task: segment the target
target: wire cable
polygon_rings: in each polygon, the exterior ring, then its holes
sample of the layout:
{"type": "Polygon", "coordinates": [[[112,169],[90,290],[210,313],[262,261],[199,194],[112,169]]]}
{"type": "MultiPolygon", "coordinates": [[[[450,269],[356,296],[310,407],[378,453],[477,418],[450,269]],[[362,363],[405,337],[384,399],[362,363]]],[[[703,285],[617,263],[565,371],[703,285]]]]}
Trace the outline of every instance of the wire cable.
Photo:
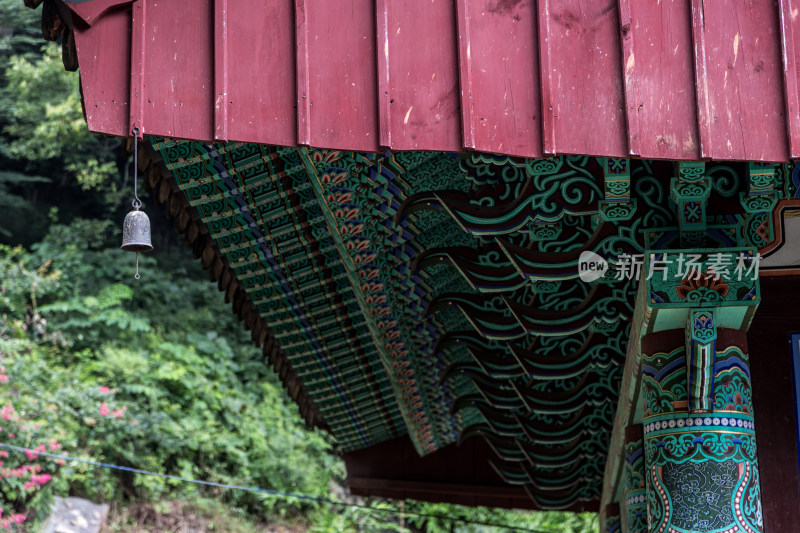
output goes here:
{"type": "MultiPolygon", "coordinates": [[[[59,454],[38,451],[5,443],[0,443],[0,448],[19,453],[33,454],[54,459],[80,463],[92,466],[118,470],[189,483],[227,489],[267,494],[280,497],[297,499],[347,507],[359,508],[374,512],[398,514],[398,510],[372,507],[368,505],[303,494],[285,492],[277,490],[207,481],[160,473],[125,466],[106,463],[59,454]]],[[[465,524],[499,528],[503,528],[509,531],[518,531],[526,533],[552,533],[545,531],[507,524],[473,520],[405,510],[403,516],[413,516],[458,522],[465,524]]]]}

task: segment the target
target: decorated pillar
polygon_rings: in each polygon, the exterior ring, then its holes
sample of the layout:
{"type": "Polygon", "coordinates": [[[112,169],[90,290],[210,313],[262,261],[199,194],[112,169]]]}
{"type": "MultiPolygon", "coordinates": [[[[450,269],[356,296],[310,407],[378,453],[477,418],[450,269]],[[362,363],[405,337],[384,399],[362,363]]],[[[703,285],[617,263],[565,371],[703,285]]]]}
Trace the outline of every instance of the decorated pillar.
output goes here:
{"type": "Polygon", "coordinates": [[[617,503],[607,504],[605,508],[605,528],[604,533],[621,533],[621,526],[620,505],[617,503]]]}
{"type": "Polygon", "coordinates": [[[635,424],[626,428],[625,433],[625,475],[624,510],[622,514],[623,522],[623,533],[647,533],[647,512],[646,475],[643,444],[643,428],[641,424],[635,424]]]}
{"type": "Polygon", "coordinates": [[[724,309],[699,309],[689,310],[686,329],[673,329],[647,334],[642,339],[642,383],[645,400],[643,425],[649,531],[654,533],[761,532],[763,528],[749,366],[745,331],[716,326],[718,316],[724,309]]]}

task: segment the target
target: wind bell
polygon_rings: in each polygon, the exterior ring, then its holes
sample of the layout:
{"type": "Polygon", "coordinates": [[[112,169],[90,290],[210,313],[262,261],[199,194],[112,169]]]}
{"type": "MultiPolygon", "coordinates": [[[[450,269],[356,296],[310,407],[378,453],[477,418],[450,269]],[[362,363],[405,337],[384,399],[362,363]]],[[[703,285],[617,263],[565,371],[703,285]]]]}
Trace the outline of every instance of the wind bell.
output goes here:
{"type": "Polygon", "coordinates": [[[127,214],[123,223],[122,250],[136,253],[136,269],[135,278],[140,279],[138,256],[139,252],[147,252],[153,249],[151,242],[151,230],[149,218],[144,212],[140,210],[142,203],[138,196],[138,135],[140,131],[138,127],[134,126],[132,130],[134,137],[134,199],[132,203],[134,210],[127,214]]]}

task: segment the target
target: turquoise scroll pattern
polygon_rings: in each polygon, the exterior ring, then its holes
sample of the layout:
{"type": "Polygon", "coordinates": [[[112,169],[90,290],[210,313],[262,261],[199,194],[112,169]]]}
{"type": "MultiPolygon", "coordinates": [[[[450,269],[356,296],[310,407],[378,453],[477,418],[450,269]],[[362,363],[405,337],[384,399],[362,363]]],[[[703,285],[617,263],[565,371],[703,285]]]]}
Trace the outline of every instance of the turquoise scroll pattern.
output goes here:
{"type": "Polygon", "coordinates": [[[621,523],[620,516],[618,515],[616,516],[611,516],[606,518],[605,533],[621,533],[621,523]]]}
{"type": "Polygon", "coordinates": [[[638,439],[627,443],[625,447],[625,477],[626,481],[625,500],[625,512],[627,524],[626,532],[631,533],[647,533],[647,496],[645,476],[646,477],[643,442],[640,434],[638,439]]]}
{"type": "Polygon", "coordinates": [[[748,356],[741,347],[718,341],[714,369],[713,411],[706,413],[688,413],[686,350],[683,344],[670,349],[642,355],[643,390],[645,397],[644,436],[644,459],[647,466],[647,496],[649,531],[657,533],[732,533],[737,532],[760,533],[763,528],[748,356]]]}
{"type": "Polygon", "coordinates": [[[620,504],[615,503],[605,506],[605,527],[601,530],[605,533],[621,533],[622,529],[621,511],[620,504]]]}

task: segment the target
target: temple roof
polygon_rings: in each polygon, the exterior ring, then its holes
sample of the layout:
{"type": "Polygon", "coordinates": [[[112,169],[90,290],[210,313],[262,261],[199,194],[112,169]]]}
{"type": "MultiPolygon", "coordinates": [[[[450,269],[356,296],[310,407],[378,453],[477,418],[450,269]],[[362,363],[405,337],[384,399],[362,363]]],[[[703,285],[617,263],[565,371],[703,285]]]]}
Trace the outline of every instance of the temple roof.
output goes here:
{"type": "MultiPolygon", "coordinates": [[[[704,244],[727,250],[781,248],[780,221],[748,202],[748,191],[776,201],[798,197],[800,171],[794,165],[725,162],[674,164],[659,159],[786,160],[795,153],[792,54],[794,22],[771,2],[703,4],[663,0],[657,4],[603,0],[581,11],[569,0],[420,2],[412,12],[388,1],[279,2],[269,12],[246,2],[207,1],[93,0],[68,4],[47,0],[42,18],[51,38],[63,37],[66,65],[80,67],[86,117],[91,130],[125,136],[135,123],[146,137],[140,156],[155,194],[280,375],[308,423],[327,427],[350,455],[407,436],[419,455],[433,454],[469,439],[481,439],[497,477],[526,491],[537,508],[576,508],[597,506],[617,407],[631,408],[619,394],[636,302],[686,298],[671,285],[643,297],[634,278],[580,278],[581,255],[590,252],[609,259],[646,253],[649,248],[680,249],[684,224],[703,224],[704,244]],[[707,178],[707,189],[690,212],[678,214],[670,186],[677,172],[707,178]]],[[[737,320],[747,320],[758,300],[755,285],[725,295],[744,310],[737,320]]]]}
{"type": "Polygon", "coordinates": [[[797,66],[800,20],[792,14],[791,1],[719,2],[668,0],[654,3],[610,0],[582,3],[572,0],[478,0],[399,2],[377,0],[276,1],[267,9],[258,0],[173,0],[169,2],[118,0],[46,1],[47,21],[60,20],[69,65],[81,67],[83,92],[90,130],[126,137],[135,122],[144,134],[210,141],[238,141],[371,152],[394,150],[480,151],[528,157],[562,154],[692,160],[786,161],[800,155],[800,70],[797,66]]]}

